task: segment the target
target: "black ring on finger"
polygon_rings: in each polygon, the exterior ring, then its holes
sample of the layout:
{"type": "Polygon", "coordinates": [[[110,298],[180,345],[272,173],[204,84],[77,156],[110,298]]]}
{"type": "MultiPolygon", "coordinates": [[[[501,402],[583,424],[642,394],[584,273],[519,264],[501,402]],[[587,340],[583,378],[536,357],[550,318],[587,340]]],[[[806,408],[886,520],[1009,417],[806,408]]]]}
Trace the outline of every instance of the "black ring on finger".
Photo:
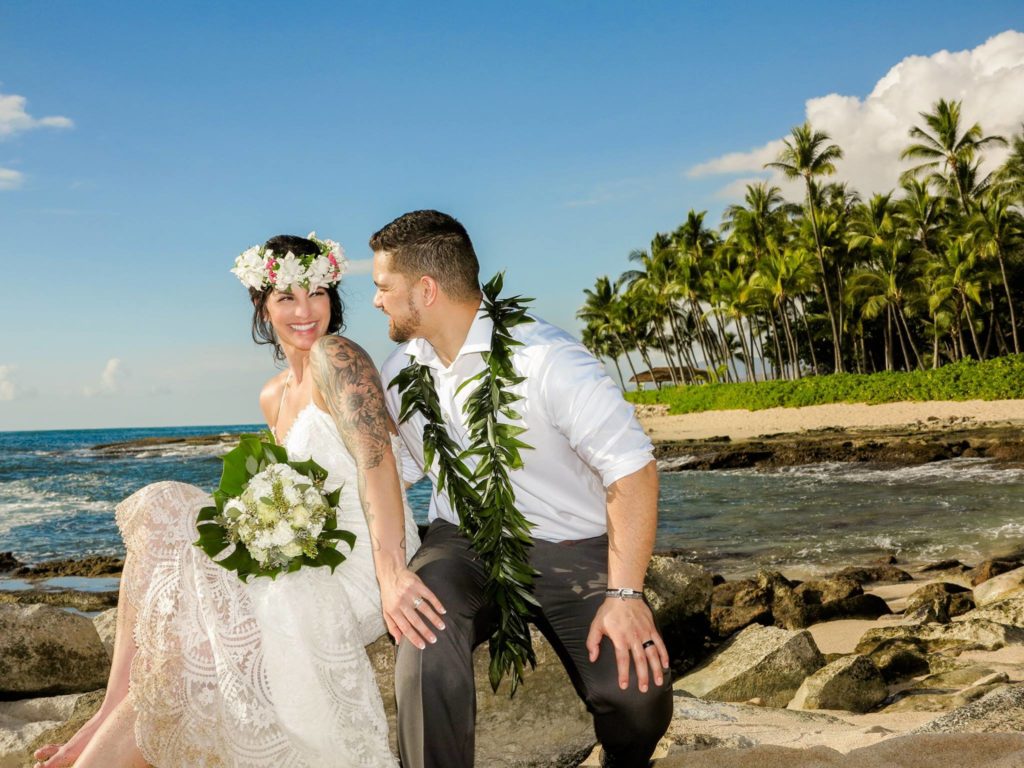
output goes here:
{"type": "Polygon", "coordinates": [[[642,648],[646,650],[646,649],[651,647],[655,645],[655,641],[652,639],[648,640],[642,644],[642,648]]]}

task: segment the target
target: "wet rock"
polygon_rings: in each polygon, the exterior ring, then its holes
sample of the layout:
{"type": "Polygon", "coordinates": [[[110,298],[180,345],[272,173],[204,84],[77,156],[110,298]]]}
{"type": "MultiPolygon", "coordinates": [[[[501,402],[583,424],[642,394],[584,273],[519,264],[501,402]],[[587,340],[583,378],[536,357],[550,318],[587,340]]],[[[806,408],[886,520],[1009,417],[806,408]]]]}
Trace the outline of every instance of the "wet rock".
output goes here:
{"type": "Polygon", "coordinates": [[[805,678],[824,665],[824,659],[807,631],[789,631],[777,628],[752,625],[733,637],[704,665],[679,680],[677,687],[696,696],[718,701],[744,702],[754,698],[761,698],[768,707],[783,707],[788,703],[805,678]]]}
{"type": "Polygon", "coordinates": [[[909,596],[904,613],[909,617],[922,609],[931,610],[933,614],[944,619],[938,618],[942,623],[946,623],[953,617],[966,613],[974,608],[974,599],[969,589],[957,584],[940,582],[926,585],[909,596]]]}
{"type": "Polygon", "coordinates": [[[805,603],[822,605],[839,601],[863,594],[863,590],[858,582],[847,578],[836,578],[806,581],[800,584],[795,588],[796,594],[800,596],[805,603]]]}
{"type": "Polygon", "coordinates": [[[14,570],[22,565],[13,555],[13,553],[8,551],[9,552],[0,552],[0,573],[5,573],[14,570]]]}
{"type": "Polygon", "coordinates": [[[1014,569],[993,577],[976,586],[974,593],[974,599],[979,607],[1013,596],[1024,596],[1024,567],[1014,569]]]}
{"type": "Polygon", "coordinates": [[[109,669],[109,657],[92,623],[88,618],[45,605],[21,606],[0,604],[0,695],[5,697],[81,692],[90,691],[105,685],[109,669]]]}
{"type": "Polygon", "coordinates": [[[73,558],[61,559],[17,568],[13,573],[14,577],[25,578],[48,578],[66,576],[97,577],[119,576],[123,568],[124,559],[112,556],[91,556],[79,559],[73,558]]]}
{"type": "Polygon", "coordinates": [[[957,653],[968,650],[995,650],[1009,644],[1024,642],[1024,630],[983,619],[969,619],[960,616],[963,620],[945,624],[900,625],[870,629],[862,636],[856,647],[856,653],[869,655],[887,641],[898,639],[918,640],[928,653],[944,652],[957,653]]]}
{"type": "Polygon", "coordinates": [[[711,631],[710,614],[713,586],[710,572],[679,557],[657,555],[651,558],[645,580],[644,593],[654,613],[673,664],[673,669],[677,674],[693,667],[705,654],[705,643],[711,631]]]}
{"type": "Polygon", "coordinates": [[[1006,559],[990,559],[983,562],[974,568],[966,572],[973,586],[977,586],[1001,574],[1020,568],[1022,565],[1021,561],[1006,559]]]}
{"type": "Polygon", "coordinates": [[[923,573],[942,571],[953,571],[962,572],[970,570],[970,567],[955,559],[948,559],[925,565],[918,570],[923,573]]]}
{"type": "Polygon", "coordinates": [[[923,643],[913,638],[893,638],[882,642],[870,652],[869,657],[879,670],[885,680],[889,682],[917,675],[930,669],[927,651],[923,643]]]}
{"type": "Polygon", "coordinates": [[[830,663],[806,678],[787,707],[791,709],[834,709],[861,713],[869,711],[884,701],[889,693],[880,671],[867,656],[851,655],[830,663]]]}
{"type": "Polygon", "coordinates": [[[38,590],[20,590],[8,592],[0,592],[0,604],[15,604],[24,605],[41,604],[74,609],[88,613],[102,611],[117,605],[118,591],[90,592],[71,590],[42,591],[38,590]]]}
{"type": "Polygon", "coordinates": [[[880,564],[865,566],[853,566],[845,568],[832,574],[830,578],[837,579],[849,579],[861,585],[869,583],[896,583],[914,580],[911,574],[893,565],[880,564]]]}

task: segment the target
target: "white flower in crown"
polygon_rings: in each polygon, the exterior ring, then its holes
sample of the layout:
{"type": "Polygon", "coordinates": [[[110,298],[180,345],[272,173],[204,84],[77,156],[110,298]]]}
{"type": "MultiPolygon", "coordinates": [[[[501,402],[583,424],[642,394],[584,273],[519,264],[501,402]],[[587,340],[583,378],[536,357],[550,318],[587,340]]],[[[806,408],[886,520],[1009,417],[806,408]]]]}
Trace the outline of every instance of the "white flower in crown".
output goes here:
{"type": "Polygon", "coordinates": [[[253,246],[245,251],[236,258],[235,265],[231,272],[236,275],[244,286],[258,290],[263,287],[263,283],[266,278],[266,265],[259,246],[253,246]]]}
{"type": "Polygon", "coordinates": [[[291,252],[280,258],[275,258],[276,262],[274,286],[279,291],[291,292],[296,287],[301,287],[305,281],[306,271],[300,259],[291,252]]]}
{"type": "Polygon", "coordinates": [[[260,246],[252,246],[236,258],[232,271],[247,288],[262,290],[269,287],[288,292],[299,286],[311,291],[337,284],[347,269],[347,262],[342,247],[336,241],[318,239],[313,231],[306,237],[317,245],[319,253],[299,257],[289,252],[282,257],[260,246]]]}

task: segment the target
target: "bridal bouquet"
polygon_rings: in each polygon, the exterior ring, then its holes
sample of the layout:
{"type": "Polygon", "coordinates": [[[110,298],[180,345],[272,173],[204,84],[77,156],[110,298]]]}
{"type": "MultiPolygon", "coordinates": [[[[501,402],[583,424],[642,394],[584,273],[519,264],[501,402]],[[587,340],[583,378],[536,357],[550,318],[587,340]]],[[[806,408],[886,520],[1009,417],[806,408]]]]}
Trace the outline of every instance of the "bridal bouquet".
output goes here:
{"type": "Polygon", "coordinates": [[[197,518],[198,540],[194,543],[223,567],[236,572],[243,581],[250,575],[276,577],[279,573],[295,571],[304,566],[329,566],[332,570],[347,558],[337,548],[338,540],[345,541],[351,549],[355,541],[355,534],[337,528],[336,511],[341,488],[328,493],[322,488],[328,472],[311,460],[301,462],[289,461],[284,447],[252,435],[242,436],[238,446],[226,455],[220,485],[213,495],[214,505],[201,509],[197,518]],[[233,545],[233,550],[224,557],[220,556],[233,545]]]}

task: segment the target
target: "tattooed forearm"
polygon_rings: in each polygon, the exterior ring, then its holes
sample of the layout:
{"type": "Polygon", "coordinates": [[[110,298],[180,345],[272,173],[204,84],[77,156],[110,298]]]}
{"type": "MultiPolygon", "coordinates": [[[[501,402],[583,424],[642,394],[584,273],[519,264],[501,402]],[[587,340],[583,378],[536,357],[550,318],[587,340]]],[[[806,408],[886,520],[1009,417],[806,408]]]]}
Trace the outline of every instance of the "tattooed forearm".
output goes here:
{"type": "Polygon", "coordinates": [[[388,426],[389,420],[385,407],[382,387],[376,368],[366,352],[346,338],[331,335],[320,338],[312,350],[311,359],[314,380],[338,428],[341,438],[363,472],[379,465],[390,442],[388,426]]]}

